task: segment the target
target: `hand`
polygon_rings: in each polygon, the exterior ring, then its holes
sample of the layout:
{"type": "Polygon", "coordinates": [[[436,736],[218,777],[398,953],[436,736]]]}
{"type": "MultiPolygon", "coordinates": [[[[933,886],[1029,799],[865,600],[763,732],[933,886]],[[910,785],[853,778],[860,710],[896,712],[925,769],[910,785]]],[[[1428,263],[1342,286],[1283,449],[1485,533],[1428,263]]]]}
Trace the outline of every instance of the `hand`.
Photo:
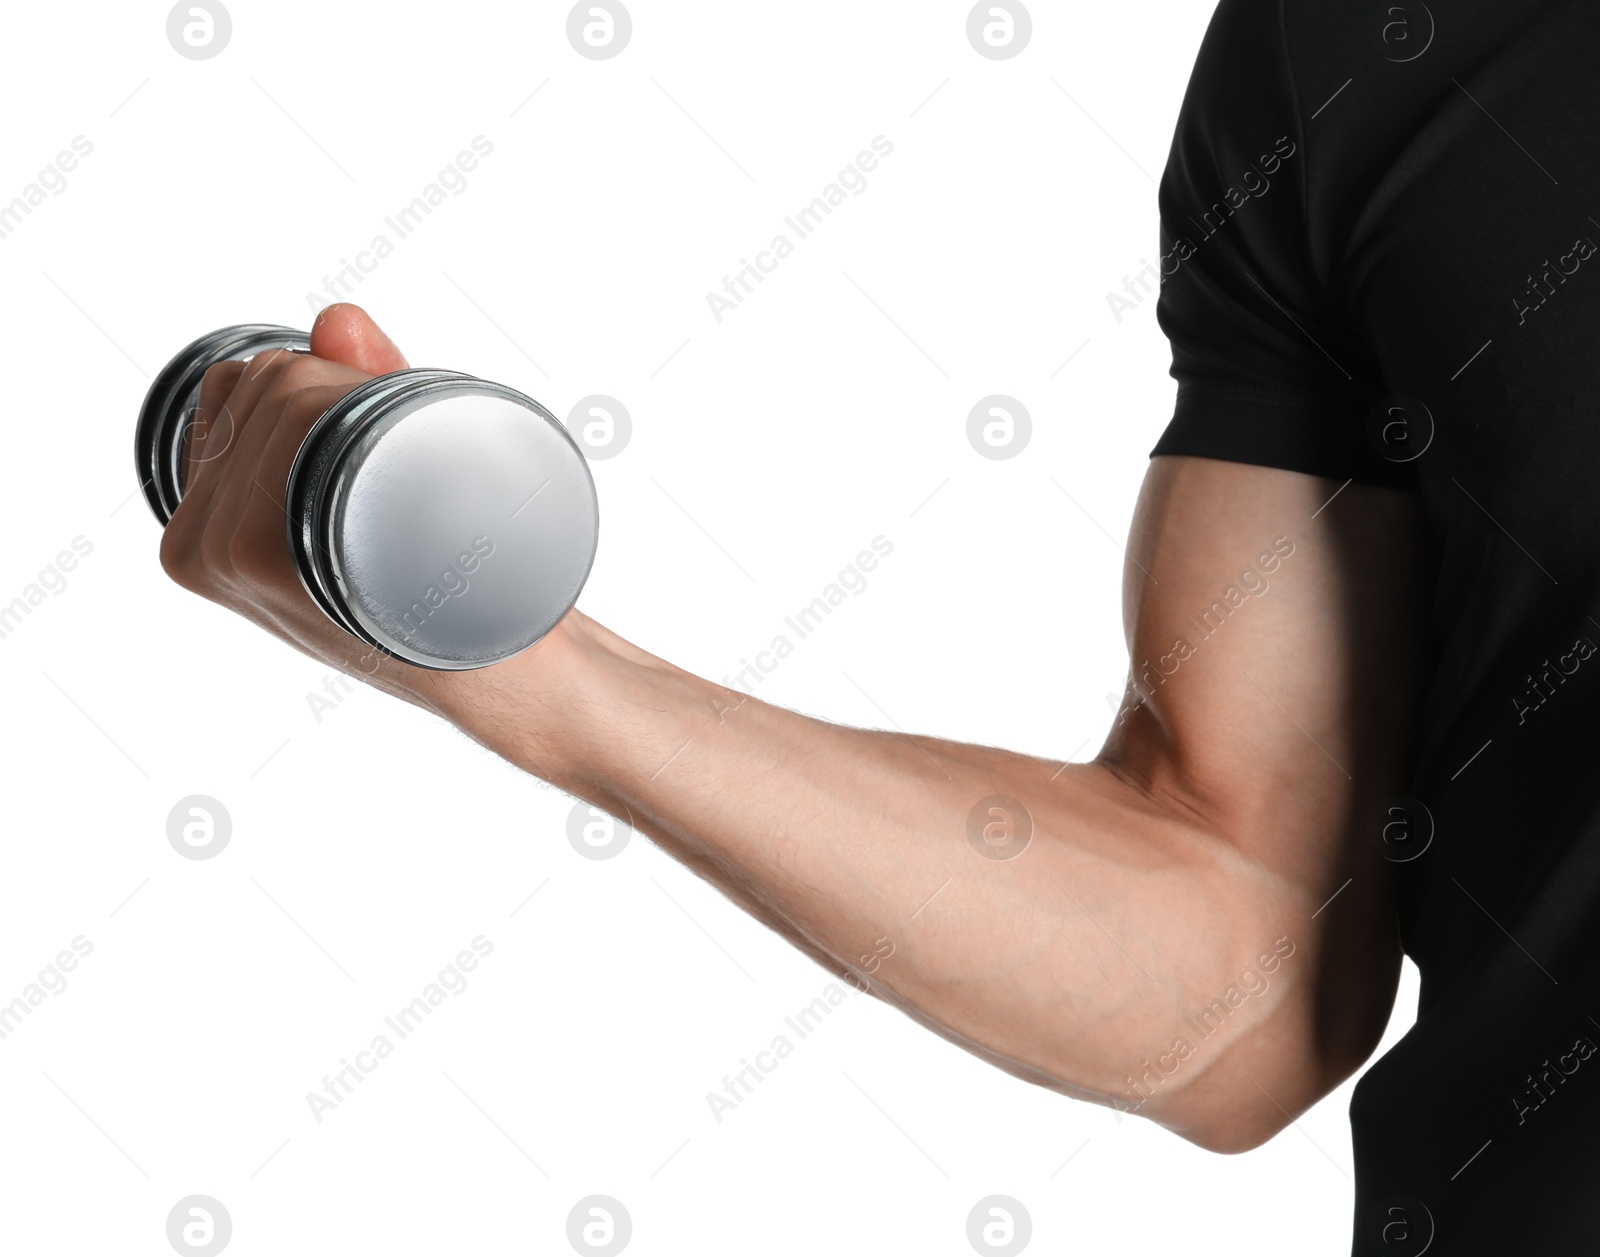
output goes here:
{"type": "MultiPolygon", "coordinates": [[[[361,308],[344,303],[322,310],[312,328],[310,354],[273,349],[247,362],[222,362],[205,372],[183,458],[184,495],[162,537],[160,557],[164,570],[176,583],[251,620],[312,657],[444,716],[460,690],[470,686],[473,674],[435,672],[389,657],[335,625],[308,595],[296,571],[287,540],[286,483],[295,456],[310,427],[337,400],[365,380],[408,366],[402,354],[361,308]]],[[[545,644],[562,631],[561,625],[531,650],[554,654],[545,644]]]]}

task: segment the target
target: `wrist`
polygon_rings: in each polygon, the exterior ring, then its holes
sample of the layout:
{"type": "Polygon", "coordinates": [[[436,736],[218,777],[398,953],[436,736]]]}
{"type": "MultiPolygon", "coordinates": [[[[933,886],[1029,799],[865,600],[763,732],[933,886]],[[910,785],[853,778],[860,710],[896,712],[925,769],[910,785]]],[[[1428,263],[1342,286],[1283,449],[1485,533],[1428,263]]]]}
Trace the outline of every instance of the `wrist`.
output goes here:
{"type": "Polygon", "coordinates": [[[593,670],[593,649],[589,643],[599,626],[573,608],[547,635],[522,653],[491,667],[458,672],[431,672],[420,696],[424,705],[488,749],[530,773],[565,789],[570,785],[581,761],[582,732],[578,725],[591,708],[585,697],[592,688],[583,677],[593,670]]]}

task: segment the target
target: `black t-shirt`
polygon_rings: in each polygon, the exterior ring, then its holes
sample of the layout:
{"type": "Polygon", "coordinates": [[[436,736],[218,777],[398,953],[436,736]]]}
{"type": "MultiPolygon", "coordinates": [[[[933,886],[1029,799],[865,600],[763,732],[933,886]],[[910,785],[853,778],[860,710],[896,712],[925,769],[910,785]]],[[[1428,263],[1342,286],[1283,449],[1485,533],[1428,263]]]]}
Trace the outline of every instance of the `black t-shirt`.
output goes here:
{"type": "Polygon", "coordinates": [[[1600,8],[1579,0],[1441,0],[1359,4],[1336,0],[1220,0],[1197,59],[1159,191],[1162,281],[1156,315],[1171,344],[1176,411],[1153,453],[1210,456],[1420,493],[1437,545],[1423,739],[1410,795],[1413,858],[1398,864],[1402,940],[1423,976],[1417,1025],[1358,1081],[1350,1108],[1357,1174],[1354,1253],[1406,1254],[1472,1255],[1563,1254],[1600,1250],[1600,496],[1600,8]]]}

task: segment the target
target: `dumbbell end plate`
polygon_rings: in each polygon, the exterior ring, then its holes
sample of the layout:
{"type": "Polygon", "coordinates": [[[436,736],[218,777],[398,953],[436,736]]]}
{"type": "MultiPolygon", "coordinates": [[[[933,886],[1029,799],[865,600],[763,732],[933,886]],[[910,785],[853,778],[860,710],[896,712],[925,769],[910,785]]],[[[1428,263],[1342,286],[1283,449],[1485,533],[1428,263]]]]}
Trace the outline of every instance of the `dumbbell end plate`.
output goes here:
{"type": "Polygon", "coordinates": [[[314,556],[329,591],[362,638],[409,663],[438,670],[467,670],[501,662],[532,646],[564,617],[586,582],[597,548],[598,504],[588,465],[561,423],[535,401],[503,385],[460,377],[419,381],[376,404],[322,480],[317,514],[327,549],[314,556]]]}

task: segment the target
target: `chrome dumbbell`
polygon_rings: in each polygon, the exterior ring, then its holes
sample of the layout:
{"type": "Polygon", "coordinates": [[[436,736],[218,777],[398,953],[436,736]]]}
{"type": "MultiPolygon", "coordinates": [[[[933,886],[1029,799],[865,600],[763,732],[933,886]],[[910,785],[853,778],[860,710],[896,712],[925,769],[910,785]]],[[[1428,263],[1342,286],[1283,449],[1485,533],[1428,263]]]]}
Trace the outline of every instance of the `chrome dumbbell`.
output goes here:
{"type": "MultiPolygon", "coordinates": [[[[588,577],[597,544],[598,512],[595,488],[584,457],[561,423],[537,402],[509,387],[448,370],[407,369],[372,378],[339,400],[314,423],[297,453],[285,488],[288,541],[301,582],[330,620],[376,650],[428,669],[463,670],[488,666],[516,655],[543,637],[571,608],[588,577]]],[[[182,500],[182,444],[195,412],[201,378],[214,363],[247,359],[271,349],[309,350],[308,334],[282,326],[251,324],[226,327],[190,343],[156,376],[141,407],[136,436],[136,467],[145,496],[158,521],[166,525],[182,500]]],[[[218,427],[206,445],[232,436],[218,427]]]]}

